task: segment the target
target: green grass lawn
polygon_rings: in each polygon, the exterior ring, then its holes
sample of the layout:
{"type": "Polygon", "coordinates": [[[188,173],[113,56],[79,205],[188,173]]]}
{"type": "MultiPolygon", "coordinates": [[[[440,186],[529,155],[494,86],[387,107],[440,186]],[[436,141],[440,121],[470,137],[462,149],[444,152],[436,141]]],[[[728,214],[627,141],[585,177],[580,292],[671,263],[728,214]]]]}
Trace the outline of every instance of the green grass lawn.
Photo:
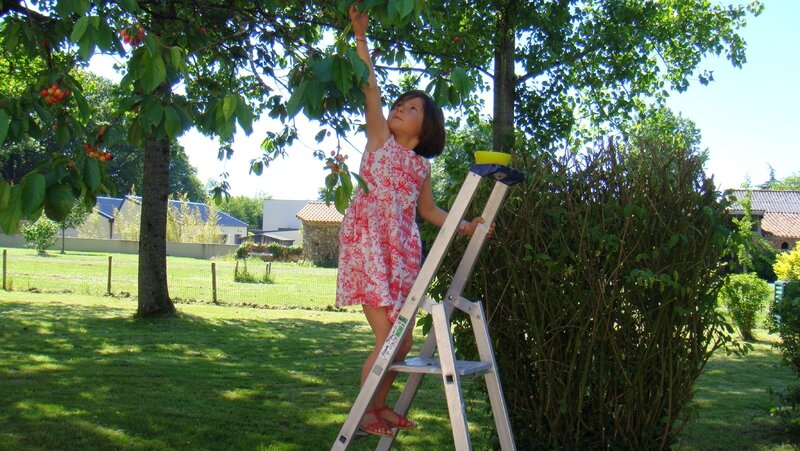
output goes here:
{"type": "MultiPolygon", "coordinates": [[[[235,261],[231,259],[210,260],[176,257],[167,257],[168,283],[171,297],[178,300],[211,302],[213,298],[211,263],[216,265],[217,299],[221,304],[281,307],[325,308],[332,306],[335,300],[336,268],[321,268],[283,262],[272,262],[271,269],[272,284],[254,283],[239,283],[234,281],[235,261]]],[[[31,249],[8,248],[8,287],[15,291],[27,291],[33,289],[46,292],[69,292],[90,295],[101,295],[107,293],[108,257],[112,256],[112,275],[111,292],[116,295],[136,294],[138,267],[138,255],[83,252],[69,252],[62,254],[52,250],[40,257],[31,249]]],[[[266,270],[266,264],[257,259],[248,259],[247,270],[261,276],[266,270]]]]}
{"type": "MultiPolygon", "coordinates": [[[[291,309],[264,309],[180,303],[178,317],[155,320],[133,319],[136,304],[133,300],[65,293],[0,292],[0,449],[226,449],[312,450],[330,448],[358,392],[357,380],[361,363],[370,346],[371,332],[359,311],[340,312],[291,309]]],[[[683,450],[732,449],[774,450],[793,449],[778,420],[768,414],[773,402],[768,391],[783,388],[797,378],[781,365],[778,353],[771,347],[774,337],[761,333],[752,353],[741,359],[720,352],[711,359],[696,388],[691,420],[674,448],[683,450]]],[[[420,423],[419,429],[402,434],[398,443],[402,449],[453,449],[444,393],[439,379],[428,377],[409,415],[420,423]]],[[[482,402],[470,401],[469,410],[475,449],[489,449],[493,425],[482,402]]],[[[354,444],[353,449],[374,449],[378,439],[366,438],[354,444]]]]}
{"type": "MultiPolygon", "coordinates": [[[[330,449],[358,392],[360,366],[370,346],[371,333],[361,313],[260,309],[189,304],[179,305],[179,317],[155,320],[134,320],[135,301],[70,294],[0,293],[0,449],[252,449],[309,450],[330,449]]],[[[410,414],[421,425],[417,430],[401,435],[399,442],[408,449],[439,449],[453,445],[445,399],[440,381],[428,377],[410,414]]],[[[483,411],[484,403],[472,403],[471,416],[475,421],[476,450],[489,447],[480,426],[491,421],[483,411]]],[[[352,449],[374,449],[378,439],[364,438],[352,449]]]]}

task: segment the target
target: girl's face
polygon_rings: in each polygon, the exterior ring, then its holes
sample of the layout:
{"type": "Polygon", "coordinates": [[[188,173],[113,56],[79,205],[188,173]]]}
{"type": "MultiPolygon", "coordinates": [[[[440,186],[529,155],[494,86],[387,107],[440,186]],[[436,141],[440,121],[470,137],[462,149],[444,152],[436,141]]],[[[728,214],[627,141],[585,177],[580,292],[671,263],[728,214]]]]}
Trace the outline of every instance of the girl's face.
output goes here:
{"type": "Polygon", "coordinates": [[[400,134],[408,136],[413,136],[418,137],[421,135],[424,116],[424,100],[418,97],[405,99],[396,103],[390,113],[388,122],[391,132],[396,135],[400,134]]]}

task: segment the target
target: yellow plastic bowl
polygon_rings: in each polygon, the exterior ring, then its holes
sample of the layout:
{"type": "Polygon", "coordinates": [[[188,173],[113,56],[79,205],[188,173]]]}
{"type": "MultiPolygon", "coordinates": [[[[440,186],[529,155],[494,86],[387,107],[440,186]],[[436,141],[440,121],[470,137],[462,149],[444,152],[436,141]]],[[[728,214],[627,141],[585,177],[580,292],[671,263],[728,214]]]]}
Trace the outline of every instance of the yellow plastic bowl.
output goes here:
{"type": "Polygon", "coordinates": [[[507,153],[490,151],[474,151],[475,158],[476,164],[491,164],[506,165],[510,162],[511,154],[507,153]]]}

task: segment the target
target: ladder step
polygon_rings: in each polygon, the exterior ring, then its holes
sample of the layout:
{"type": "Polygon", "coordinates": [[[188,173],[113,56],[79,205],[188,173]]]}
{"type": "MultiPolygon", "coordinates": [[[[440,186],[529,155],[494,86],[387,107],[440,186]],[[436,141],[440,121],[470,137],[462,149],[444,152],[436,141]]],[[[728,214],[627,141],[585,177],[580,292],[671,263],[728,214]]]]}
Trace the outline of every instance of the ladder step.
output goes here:
{"type": "MultiPolygon", "coordinates": [[[[410,373],[442,374],[442,369],[439,359],[433,358],[414,357],[403,361],[397,362],[391,365],[390,369],[394,371],[410,373]]],[[[480,361],[464,361],[456,360],[456,371],[461,376],[466,376],[484,373],[492,370],[492,363],[480,361]]]]}

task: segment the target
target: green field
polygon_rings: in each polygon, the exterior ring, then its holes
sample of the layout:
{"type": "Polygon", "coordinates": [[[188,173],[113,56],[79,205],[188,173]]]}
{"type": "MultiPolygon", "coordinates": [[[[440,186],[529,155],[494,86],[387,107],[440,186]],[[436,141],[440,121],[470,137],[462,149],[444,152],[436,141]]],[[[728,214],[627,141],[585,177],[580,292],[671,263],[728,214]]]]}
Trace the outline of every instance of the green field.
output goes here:
{"type": "MultiPolygon", "coordinates": [[[[170,296],[178,301],[213,302],[212,277],[212,262],[216,267],[217,301],[223,304],[298,308],[327,308],[333,305],[335,298],[336,268],[322,268],[294,263],[272,262],[270,275],[274,284],[234,282],[235,260],[229,259],[207,260],[177,257],[167,257],[167,271],[170,296]]],[[[33,250],[9,248],[7,252],[7,286],[14,291],[68,292],[83,294],[100,295],[108,293],[108,276],[109,254],[82,252],[69,252],[64,255],[52,250],[43,256],[37,255],[33,250]]],[[[138,255],[122,254],[111,254],[111,293],[117,296],[135,295],[137,291],[138,255]]],[[[247,259],[247,270],[261,277],[266,271],[266,264],[258,259],[247,259]]]]}

